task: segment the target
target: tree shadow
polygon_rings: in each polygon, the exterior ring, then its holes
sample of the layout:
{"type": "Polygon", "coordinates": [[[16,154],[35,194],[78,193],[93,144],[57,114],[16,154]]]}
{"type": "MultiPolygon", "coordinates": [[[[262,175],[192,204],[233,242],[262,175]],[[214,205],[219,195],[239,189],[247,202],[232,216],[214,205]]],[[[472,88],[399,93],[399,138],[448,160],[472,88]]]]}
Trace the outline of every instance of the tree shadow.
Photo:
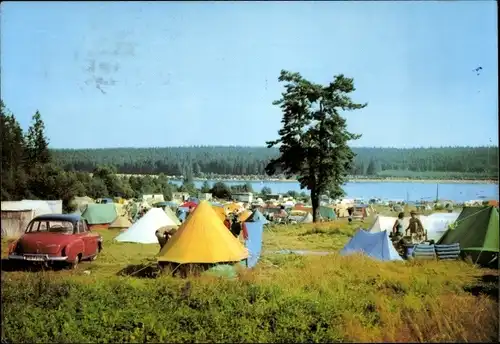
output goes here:
{"type": "Polygon", "coordinates": [[[499,301],[499,275],[486,274],[478,277],[475,284],[463,287],[464,291],[468,292],[475,296],[485,295],[492,298],[497,302],[499,301]]]}
{"type": "Polygon", "coordinates": [[[162,272],[160,268],[157,264],[147,263],[143,263],[139,264],[132,264],[127,266],[118,272],[116,276],[125,276],[141,278],[146,278],[153,279],[158,277],[162,272]]]}

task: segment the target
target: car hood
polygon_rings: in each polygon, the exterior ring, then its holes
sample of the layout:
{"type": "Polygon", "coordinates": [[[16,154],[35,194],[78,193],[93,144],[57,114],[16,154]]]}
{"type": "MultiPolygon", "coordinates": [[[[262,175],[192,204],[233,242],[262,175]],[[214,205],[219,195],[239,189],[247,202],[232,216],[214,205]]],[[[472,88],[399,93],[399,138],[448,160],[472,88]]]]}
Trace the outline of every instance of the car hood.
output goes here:
{"type": "Polygon", "coordinates": [[[68,244],[75,239],[72,235],[67,234],[57,233],[43,232],[45,233],[28,233],[24,235],[19,239],[18,243],[21,246],[23,253],[33,253],[52,254],[56,254],[64,247],[68,244]]]}

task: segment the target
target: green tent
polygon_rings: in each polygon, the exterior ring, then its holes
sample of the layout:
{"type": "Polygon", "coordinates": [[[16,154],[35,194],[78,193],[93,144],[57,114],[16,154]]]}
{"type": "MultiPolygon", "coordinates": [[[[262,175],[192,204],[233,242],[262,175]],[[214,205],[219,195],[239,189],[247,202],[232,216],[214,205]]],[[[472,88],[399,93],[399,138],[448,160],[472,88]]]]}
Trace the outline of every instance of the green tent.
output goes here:
{"type": "Polygon", "coordinates": [[[319,212],[322,219],[327,220],[332,220],[336,219],[336,215],[334,209],[330,207],[323,206],[319,206],[319,212]]]}
{"type": "Polygon", "coordinates": [[[166,206],[165,208],[164,206],[164,210],[168,217],[178,226],[182,225],[178,218],[175,214],[170,207],[166,206]]]}
{"type": "Polygon", "coordinates": [[[464,207],[456,221],[445,233],[437,244],[448,244],[459,243],[463,256],[470,256],[475,263],[485,266],[498,268],[499,240],[499,216],[497,208],[490,206],[484,207],[464,207]]]}
{"type": "Polygon", "coordinates": [[[107,203],[105,204],[88,204],[86,210],[82,213],[82,217],[86,219],[89,225],[104,224],[109,224],[113,222],[117,217],[116,206],[112,203],[107,203]]]}

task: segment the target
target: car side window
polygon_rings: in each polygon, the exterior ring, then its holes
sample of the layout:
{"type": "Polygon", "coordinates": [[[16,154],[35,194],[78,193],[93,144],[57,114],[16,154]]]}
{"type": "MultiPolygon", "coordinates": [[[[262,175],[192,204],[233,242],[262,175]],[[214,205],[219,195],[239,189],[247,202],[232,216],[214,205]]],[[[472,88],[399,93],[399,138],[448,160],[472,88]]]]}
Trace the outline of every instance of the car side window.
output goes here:
{"type": "Polygon", "coordinates": [[[84,222],[85,221],[78,221],[78,233],[85,233],[87,232],[87,228],[84,222]]]}
{"type": "Polygon", "coordinates": [[[87,229],[83,226],[85,226],[83,223],[83,221],[78,221],[78,228],[77,233],[81,233],[80,234],[87,232],[86,231],[85,229],[87,229]]]}

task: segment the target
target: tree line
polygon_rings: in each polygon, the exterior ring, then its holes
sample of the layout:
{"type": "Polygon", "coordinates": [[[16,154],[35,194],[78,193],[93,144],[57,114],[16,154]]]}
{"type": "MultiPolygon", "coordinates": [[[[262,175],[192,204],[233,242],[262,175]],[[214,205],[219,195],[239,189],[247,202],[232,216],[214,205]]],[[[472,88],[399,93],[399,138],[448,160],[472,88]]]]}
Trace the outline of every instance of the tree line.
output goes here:
{"type": "MultiPolygon", "coordinates": [[[[269,161],[277,157],[279,153],[278,148],[254,147],[240,147],[195,146],[191,147],[141,148],[87,149],[56,149],[51,151],[55,162],[64,170],[92,172],[97,166],[113,165],[120,174],[158,174],[163,173],[170,176],[212,177],[217,176],[265,176],[265,168],[269,161]]],[[[355,155],[352,165],[348,172],[350,176],[391,177],[410,177],[417,174],[421,177],[433,177],[497,179],[498,173],[498,147],[451,147],[429,148],[361,148],[355,147],[351,149],[355,155]]]]}

